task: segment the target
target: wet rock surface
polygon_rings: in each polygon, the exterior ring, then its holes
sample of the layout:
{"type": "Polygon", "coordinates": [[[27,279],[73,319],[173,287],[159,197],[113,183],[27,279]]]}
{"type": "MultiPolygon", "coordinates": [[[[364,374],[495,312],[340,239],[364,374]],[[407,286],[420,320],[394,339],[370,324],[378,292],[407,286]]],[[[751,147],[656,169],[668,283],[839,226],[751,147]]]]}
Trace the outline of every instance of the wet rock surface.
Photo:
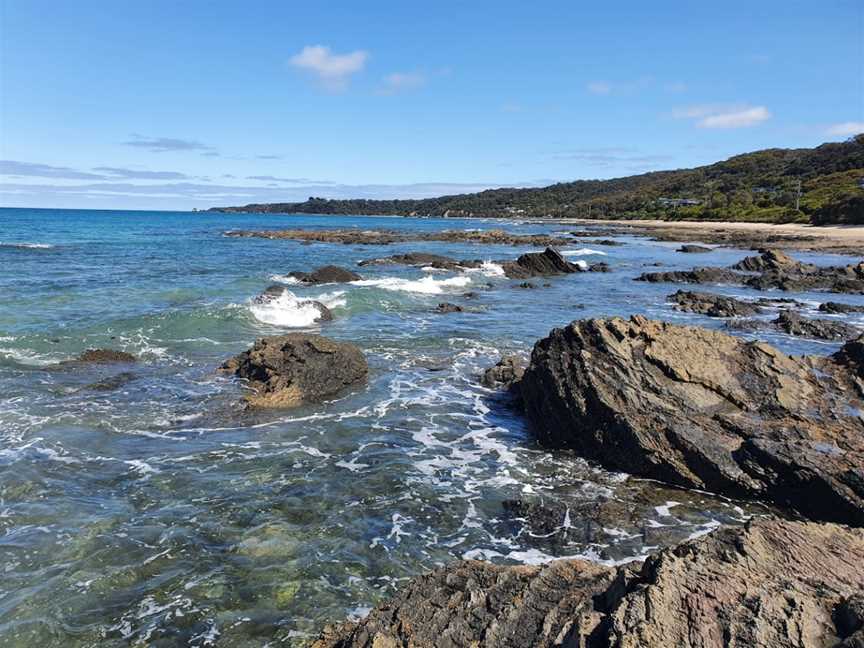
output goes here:
{"type": "Polygon", "coordinates": [[[288,408],[321,401],[334,396],[346,389],[364,383],[368,373],[368,365],[361,351],[354,345],[311,334],[292,333],[286,335],[260,338],[251,349],[225,362],[221,368],[225,372],[246,380],[255,393],[245,399],[248,404],[255,407],[288,408]]]}
{"type": "Polygon", "coordinates": [[[764,343],[747,341],[715,331],[667,324],[636,316],[630,319],[582,320],[556,330],[535,345],[529,365],[518,387],[535,434],[546,447],[570,449],[605,466],[681,486],[773,502],[797,510],[814,519],[864,525],[864,425],[861,381],[856,376],[859,339],[833,357],[791,357],[764,343]]]}
{"type": "Polygon", "coordinates": [[[505,648],[568,646],[598,648],[660,646],[703,648],[727,646],[794,647],[854,646],[861,633],[864,572],[859,568],[864,549],[864,530],[829,524],[784,521],[770,518],[755,520],[743,528],[721,530],[650,557],[643,565],[610,567],[578,560],[561,560],[538,566],[502,566],[474,561],[457,562],[411,580],[394,598],[376,607],[363,620],[328,627],[312,646],[316,648],[388,648],[392,647],[505,648]]]}
{"type": "Polygon", "coordinates": [[[523,254],[514,261],[506,261],[501,264],[506,277],[514,279],[524,279],[541,276],[549,276],[573,273],[582,271],[581,266],[568,262],[555,248],[547,247],[543,252],[523,254]]]}
{"type": "Polygon", "coordinates": [[[676,251],[683,253],[705,253],[712,252],[713,248],[692,244],[685,244],[678,248],[676,251]]]}
{"type": "Polygon", "coordinates": [[[380,265],[405,265],[419,267],[429,267],[446,270],[457,270],[467,268],[474,268],[478,267],[482,264],[482,260],[459,260],[442,255],[418,252],[409,253],[364,260],[358,263],[359,266],[380,265]]]}
{"type": "Polygon", "coordinates": [[[110,349],[88,349],[79,355],[76,359],[70,362],[83,363],[94,363],[98,364],[111,363],[132,363],[137,362],[137,358],[132,354],[126,352],[110,349]]]}
{"type": "Polygon", "coordinates": [[[848,340],[856,337],[861,334],[861,330],[849,324],[833,320],[806,318],[793,311],[783,310],[773,323],[775,327],[784,332],[793,335],[826,340],[848,340]]]}
{"type": "Polygon", "coordinates": [[[742,301],[731,297],[710,293],[685,291],[679,290],[667,298],[675,304],[674,308],[680,311],[700,313],[712,317],[746,317],[758,314],[762,312],[761,308],[751,303],[742,301]]]}
{"type": "Polygon", "coordinates": [[[441,314],[456,313],[460,313],[466,310],[461,306],[447,302],[443,302],[438,304],[435,310],[436,312],[441,314]]]}
{"type": "Polygon", "coordinates": [[[857,305],[834,302],[825,302],[820,305],[818,310],[825,313],[836,314],[860,313],[864,312],[864,305],[857,305]]]}
{"type": "Polygon", "coordinates": [[[332,265],[327,265],[310,272],[293,271],[288,275],[305,284],[314,285],[332,283],[345,283],[362,279],[360,275],[350,270],[332,265]]]}
{"type": "Polygon", "coordinates": [[[481,380],[482,384],[487,387],[497,389],[509,389],[522,378],[527,363],[522,357],[515,355],[506,355],[493,366],[485,370],[481,380]]]}

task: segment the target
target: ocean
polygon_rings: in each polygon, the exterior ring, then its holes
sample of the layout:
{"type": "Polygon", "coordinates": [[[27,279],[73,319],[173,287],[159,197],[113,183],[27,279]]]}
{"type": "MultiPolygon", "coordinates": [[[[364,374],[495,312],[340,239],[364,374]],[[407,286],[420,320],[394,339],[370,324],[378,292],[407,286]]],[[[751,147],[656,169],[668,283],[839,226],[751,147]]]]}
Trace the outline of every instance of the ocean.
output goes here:
{"type": "MultiPolygon", "coordinates": [[[[480,386],[478,375],[505,353],[527,354],[536,340],[573,319],[634,314],[716,328],[724,321],[672,310],[666,300],[679,286],[632,281],[658,262],[667,270],[733,263],[753,252],[726,248],[695,256],[676,252],[676,244],[623,236],[616,247],[578,240],[561,249],[570,260],[606,261],[610,273],[579,273],[535,282],[536,290],[521,289],[496,264],[533,248],[424,241],[370,246],[227,237],[223,233],[238,229],[333,228],[424,230],[504,228],[517,234],[571,231],[577,226],[477,220],[167,212],[0,209],[0,598],[0,646],[220,646],[305,645],[325,624],[362,614],[412,576],[460,557],[531,564],[568,556],[619,564],[712,530],[722,523],[738,524],[766,509],[609,472],[567,453],[550,453],[537,446],[508,397],[480,386]],[[216,369],[260,336],[307,330],[359,345],[371,365],[368,384],[331,402],[285,411],[245,411],[238,406],[245,387],[216,369]],[[357,267],[360,260],[413,251],[489,260],[481,268],[457,273],[391,265],[357,267]],[[337,264],[361,273],[359,282],[309,287],[292,284],[288,272],[337,264]],[[319,323],[291,296],[263,305],[252,300],[271,284],[286,285],[297,299],[316,298],[334,311],[334,321],[319,323]],[[140,361],[127,367],[61,365],[91,347],[132,352],[140,361]],[[535,505],[567,510],[563,525],[540,532],[527,527],[520,513],[535,505]],[[445,300],[471,307],[464,313],[438,314],[434,307],[445,300]]],[[[758,336],[790,353],[832,353],[839,345],[762,332],[758,336]]],[[[849,257],[796,253],[797,258],[822,264],[848,264],[849,257]]],[[[738,296],[765,296],[741,287],[710,287],[712,291],[738,296]]],[[[816,308],[827,295],[783,293],[816,308]]],[[[864,296],[842,296],[847,303],[864,303],[864,296]]],[[[864,325],[861,314],[843,318],[864,325]]]]}

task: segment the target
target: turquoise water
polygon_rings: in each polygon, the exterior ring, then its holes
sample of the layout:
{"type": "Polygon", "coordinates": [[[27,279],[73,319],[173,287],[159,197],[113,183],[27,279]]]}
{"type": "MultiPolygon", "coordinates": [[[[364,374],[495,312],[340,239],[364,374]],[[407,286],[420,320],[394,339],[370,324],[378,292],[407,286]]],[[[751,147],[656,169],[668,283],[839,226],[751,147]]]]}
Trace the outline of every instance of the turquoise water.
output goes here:
{"type": "MultiPolygon", "coordinates": [[[[363,283],[289,288],[299,296],[319,299],[332,307],[336,320],[304,329],[290,303],[259,309],[250,299],[291,271],[332,263],[353,268],[359,260],[407,251],[437,252],[460,258],[509,259],[531,248],[421,242],[384,246],[313,244],[222,236],[226,230],[282,227],[434,230],[502,227],[501,222],[344,217],[4,209],[0,211],[0,566],[0,645],[19,646],[230,646],[303,645],[326,623],[361,614],[407,578],[455,558],[474,557],[514,564],[575,555],[608,562],[631,559],[760,510],[704,494],[680,492],[598,469],[575,457],[540,451],[504,397],[479,387],[477,374],[507,352],[528,352],[536,339],[574,318],[633,313],[714,327],[723,322],[673,312],[664,299],[677,288],[631,281],[657,261],[669,269],[733,263],[748,253],[721,249],[707,255],[680,255],[671,244],[624,237],[622,247],[600,247],[574,238],[570,257],[611,263],[613,270],[551,279],[552,287],[525,291],[497,274],[495,266],[462,274],[391,266],[362,267],[363,283]],[[256,336],[308,329],[361,346],[371,365],[369,385],[328,403],[285,412],[244,413],[237,405],[244,388],[214,371],[225,359],[251,345],[256,336]],[[548,534],[533,533],[508,517],[502,502],[513,498],[570,506],[568,524],[548,534]],[[130,367],[52,367],[93,346],[133,352],[141,361],[130,367]],[[431,311],[442,300],[477,307],[477,312],[440,315],[431,311]],[[113,389],[93,388],[104,379],[117,379],[113,389]],[[466,290],[480,293],[475,301],[462,298],[466,290]]],[[[788,352],[829,353],[838,345],[768,335],[768,339],[788,352]]],[[[505,224],[516,233],[561,230],[562,225],[505,224]]],[[[848,257],[804,255],[819,263],[848,263],[848,257]]],[[[826,295],[796,295],[815,307],[826,295]]],[[[756,295],[742,288],[722,288],[728,295],[756,295]]]]}

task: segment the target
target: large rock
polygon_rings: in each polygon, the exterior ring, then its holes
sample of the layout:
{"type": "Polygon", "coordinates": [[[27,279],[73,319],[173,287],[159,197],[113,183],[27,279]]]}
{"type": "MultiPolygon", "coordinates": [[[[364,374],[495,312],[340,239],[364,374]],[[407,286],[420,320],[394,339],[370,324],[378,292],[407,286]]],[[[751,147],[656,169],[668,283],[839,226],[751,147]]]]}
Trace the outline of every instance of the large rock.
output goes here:
{"type": "Polygon", "coordinates": [[[305,403],[315,403],[337,395],[345,389],[364,382],[368,372],[368,366],[362,353],[356,346],[311,334],[292,333],[286,335],[260,338],[252,348],[223,363],[222,370],[247,380],[255,394],[247,397],[247,404],[258,407],[275,407],[282,408],[295,407],[305,403]]]}
{"type": "Polygon", "coordinates": [[[817,266],[810,264],[803,264],[781,251],[769,249],[760,249],[758,255],[750,256],[737,263],[732,266],[733,269],[751,272],[764,272],[770,270],[792,272],[811,272],[816,270],[817,266]]]}
{"type": "Polygon", "coordinates": [[[582,271],[581,267],[567,261],[555,248],[547,247],[543,252],[522,254],[516,261],[508,261],[501,264],[506,276],[510,278],[520,279],[541,276],[547,276],[571,273],[582,271]]]}
{"type": "Polygon", "coordinates": [[[488,388],[497,389],[509,389],[522,378],[525,370],[525,360],[519,356],[513,355],[505,355],[492,367],[487,368],[482,376],[481,383],[488,388]]]}
{"type": "Polygon", "coordinates": [[[686,271],[665,271],[644,273],[635,280],[653,283],[666,283],[727,284],[736,285],[742,283],[743,279],[741,274],[724,268],[706,267],[701,267],[686,271]]]}
{"type": "Polygon", "coordinates": [[[746,302],[727,296],[709,293],[684,291],[680,290],[667,298],[675,304],[675,309],[680,311],[697,313],[707,315],[711,317],[746,317],[761,313],[762,309],[752,303],[746,302]]]}
{"type": "Polygon", "coordinates": [[[732,496],[755,498],[791,507],[815,519],[864,525],[864,389],[856,375],[859,340],[833,357],[791,357],[762,342],[750,342],[716,331],[673,325],[634,316],[628,321],[620,318],[576,321],[538,342],[518,389],[537,438],[548,447],[571,449],[610,468],[687,487],[708,490],[732,496]]]}
{"type": "Polygon", "coordinates": [[[856,305],[829,301],[819,304],[819,311],[821,312],[833,314],[838,314],[859,313],[864,312],[864,305],[856,305]]]}
{"type": "Polygon", "coordinates": [[[861,645],[850,642],[862,639],[864,572],[859,565],[864,552],[864,531],[835,525],[761,519],[740,528],[719,530],[708,536],[656,554],[640,566],[609,567],[577,560],[562,560],[539,566],[502,566],[463,560],[413,579],[390,600],[376,607],[364,619],[325,629],[312,648],[550,648],[554,646],[580,648],[720,648],[731,646],[754,648],[818,648],[861,645]]]}
{"type": "Polygon", "coordinates": [[[328,265],[319,268],[311,272],[305,272],[295,271],[288,274],[290,276],[305,284],[345,283],[362,279],[360,275],[354,272],[338,266],[328,265]]]}

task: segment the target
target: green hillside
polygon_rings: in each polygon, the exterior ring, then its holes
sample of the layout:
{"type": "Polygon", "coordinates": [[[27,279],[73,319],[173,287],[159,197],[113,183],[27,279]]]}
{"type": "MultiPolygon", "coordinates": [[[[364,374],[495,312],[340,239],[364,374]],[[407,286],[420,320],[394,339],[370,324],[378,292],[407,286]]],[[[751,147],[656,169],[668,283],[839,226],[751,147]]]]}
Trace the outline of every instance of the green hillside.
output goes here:
{"type": "Polygon", "coordinates": [[[769,149],[741,155],[711,165],[690,169],[663,171],[607,180],[583,180],[557,184],[542,188],[504,188],[475,193],[414,200],[335,200],[313,197],[302,203],[252,204],[240,207],[218,207],[213,210],[231,212],[244,211],[290,213],[510,217],[573,217],[615,219],[726,220],[774,222],[850,223],[864,224],[864,138],[863,134],[840,143],[828,143],[812,149],[769,149]]]}

